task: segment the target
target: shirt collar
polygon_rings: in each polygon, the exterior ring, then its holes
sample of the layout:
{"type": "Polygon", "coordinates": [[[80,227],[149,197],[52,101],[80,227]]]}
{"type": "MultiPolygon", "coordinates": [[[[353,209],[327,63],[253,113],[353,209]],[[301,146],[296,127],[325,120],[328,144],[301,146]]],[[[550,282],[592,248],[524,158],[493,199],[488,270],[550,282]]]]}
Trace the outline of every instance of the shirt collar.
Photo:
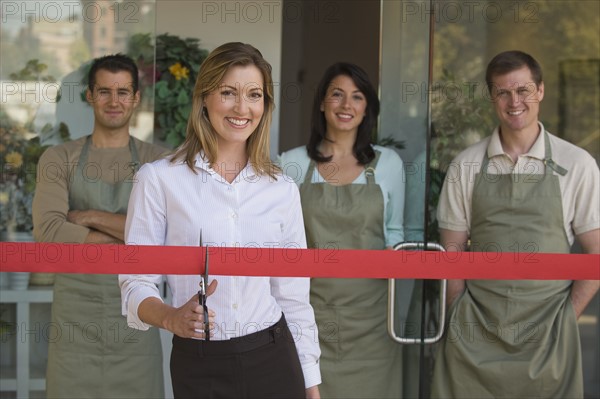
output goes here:
{"type": "MultiPolygon", "coordinates": [[[[206,156],[202,149],[196,156],[194,162],[195,162],[195,166],[203,170],[212,175],[217,173],[210,165],[206,156]]],[[[246,179],[250,178],[250,179],[254,178],[258,175],[255,170],[249,162],[248,162],[245,167],[241,170],[239,174],[234,181],[238,181],[238,177],[242,177],[246,179]]]]}
{"type": "MultiPolygon", "coordinates": [[[[528,153],[523,155],[541,160],[545,159],[545,129],[542,123],[538,121],[538,124],[540,128],[540,133],[538,137],[531,148],[528,153]]],[[[492,157],[503,155],[505,154],[502,147],[499,132],[499,127],[496,127],[492,134],[490,142],[487,149],[488,156],[491,160],[492,157]]]]}
{"type": "Polygon", "coordinates": [[[209,173],[209,174],[213,174],[216,173],[211,167],[205,154],[203,150],[201,150],[196,156],[194,160],[194,163],[196,167],[205,171],[209,173]]]}

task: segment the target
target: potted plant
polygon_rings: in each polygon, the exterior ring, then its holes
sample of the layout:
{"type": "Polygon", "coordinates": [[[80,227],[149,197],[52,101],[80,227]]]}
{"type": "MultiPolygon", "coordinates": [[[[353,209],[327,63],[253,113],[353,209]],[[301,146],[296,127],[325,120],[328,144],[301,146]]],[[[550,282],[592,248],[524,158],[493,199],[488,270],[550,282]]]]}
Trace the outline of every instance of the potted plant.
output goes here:
{"type": "Polygon", "coordinates": [[[191,96],[199,69],[201,64],[208,55],[208,51],[199,47],[199,39],[191,38],[182,38],[166,33],[156,36],[156,49],[149,34],[136,34],[131,37],[128,47],[128,54],[137,61],[141,75],[141,86],[149,90],[154,86],[154,92],[143,93],[142,98],[148,99],[154,97],[155,127],[158,131],[159,137],[172,147],[175,147],[182,143],[186,135],[187,120],[191,109],[191,96]]]}
{"type": "MultiPolygon", "coordinates": [[[[11,105],[0,104],[0,240],[5,241],[33,241],[32,205],[36,181],[36,168],[40,157],[48,146],[41,143],[40,136],[47,135],[52,129],[52,125],[47,122],[36,134],[32,119],[22,124],[11,119],[11,105]]],[[[45,74],[47,66],[36,60],[30,60],[23,69],[10,75],[11,79],[22,82],[32,81],[36,82],[45,81],[54,81],[53,77],[45,74]]],[[[10,279],[13,285],[18,281],[18,290],[27,288],[29,273],[12,273],[10,279]]],[[[68,129],[62,124],[58,130],[63,140],[68,139],[68,129]]],[[[18,104],[19,109],[25,104],[18,104]]]]}

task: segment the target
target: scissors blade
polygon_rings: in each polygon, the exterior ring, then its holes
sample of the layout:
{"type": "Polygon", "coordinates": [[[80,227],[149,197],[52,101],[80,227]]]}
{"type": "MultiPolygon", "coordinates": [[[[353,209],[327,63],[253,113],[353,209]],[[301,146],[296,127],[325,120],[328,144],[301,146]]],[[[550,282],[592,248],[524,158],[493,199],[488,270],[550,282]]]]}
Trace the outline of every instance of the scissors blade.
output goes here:
{"type": "MultiPolygon", "coordinates": [[[[200,275],[200,293],[198,294],[204,295],[206,292],[206,288],[205,283],[206,285],[207,281],[205,277],[206,275],[203,276],[201,268],[200,275]]],[[[202,229],[200,230],[199,247],[203,249],[202,229]]],[[[203,305],[202,301],[202,297],[200,297],[200,304],[203,305]]]]}
{"type": "Polygon", "coordinates": [[[207,244],[205,247],[205,252],[204,271],[204,279],[206,284],[208,284],[208,279],[209,261],[209,249],[207,244]]]}
{"type": "MultiPolygon", "coordinates": [[[[200,273],[201,285],[201,295],[199,295],[200,304],[203,308],[204,312],[204,324],[205,340],[210,342],[210,326],[208,320],[207,294],[208,284],[208,271],[209,261],[208,244],[203,248],[205,248],[204,273],[200,273]]],[[[202,235],[202,229],[200,232],[200,248],[204,247],[203,246],[202,235]]]]}

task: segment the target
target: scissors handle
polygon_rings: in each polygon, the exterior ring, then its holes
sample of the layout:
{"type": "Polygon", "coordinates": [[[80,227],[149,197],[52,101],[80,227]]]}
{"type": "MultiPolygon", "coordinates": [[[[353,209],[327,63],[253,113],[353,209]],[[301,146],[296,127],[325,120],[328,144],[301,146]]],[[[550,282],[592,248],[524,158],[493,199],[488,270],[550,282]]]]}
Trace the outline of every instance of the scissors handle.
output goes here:
{"type": "Polygon", "coordinates": [[[210,341],[210,326],[209,321],[208,308],[206,304],[203,305],[204,313],[204,327],[205,337],[205,341],[210,341]]]}
{"type": "MultiPolygon", "coordinates": [[[[198,291],[199,303],[203,308],[204,318],[204,324],[205,340],[210,342],[210,329],[208,312],[207,301],[208,277],[208,244],[205,249],[204,275],[200,275],[200,290],[198,291]]],[[[201,228],[200,233],[199,245],[202,249],[203,246],[202,233],[202,229],[201,228]]]]}
{"type": "Polygon", "coordinates": [[[208,310],[207,304],[207,300],[205,284],[203,276],[201,278],[201,288],[198,292],[199,301],[199,305],[202,306],[204,315],[204,324],[205,340],[210,342],[210,330],[208,310]]]}

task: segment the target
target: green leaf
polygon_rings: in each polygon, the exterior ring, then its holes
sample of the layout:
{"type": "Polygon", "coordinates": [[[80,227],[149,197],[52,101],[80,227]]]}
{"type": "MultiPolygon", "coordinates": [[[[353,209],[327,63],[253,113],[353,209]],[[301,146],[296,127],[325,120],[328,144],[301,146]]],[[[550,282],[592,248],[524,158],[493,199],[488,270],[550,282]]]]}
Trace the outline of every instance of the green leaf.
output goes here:
{"type": "Polygon", "coordinates": [[[174,129],[170,130],[166,137],[165,141],[173,148],[179,145],[182,141],[179,135],[174,129]]]}
{"type": "Polygon", "coordinates": [[[157,82],[155,86],[155,90],[158,98],[161,99],[165,99],[169,97],[170,91],[169,91],[167,82],[163,81],[159,82],[157,82]]]}
{"type": "Polygon", "coordinates": [[[188,118],[190,114],[192,106],[191,107],[191,103],[189,103],[186,106],[182,107],[181,107],[176,111],[179,118],[187,121],[188,118]]]}
{"type": "Polygon", "coordinates": [[[177,100],[177,104],[182,105],[186,105],[190,103],[189,97],[185,91],[183,90],[182,89],[179,93],[177,100]]]}

